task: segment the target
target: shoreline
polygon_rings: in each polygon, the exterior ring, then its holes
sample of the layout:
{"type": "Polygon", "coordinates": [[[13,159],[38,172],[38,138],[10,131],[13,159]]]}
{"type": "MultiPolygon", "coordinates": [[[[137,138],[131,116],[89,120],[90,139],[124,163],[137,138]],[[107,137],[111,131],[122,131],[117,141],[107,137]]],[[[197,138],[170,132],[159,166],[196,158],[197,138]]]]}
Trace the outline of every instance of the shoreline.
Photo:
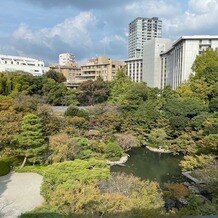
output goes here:
{"type": "Polygon", "coordinates": [[[163,149],[151,148],[153,147],[146,146],[147,149],[153,152],[159,153],[163,153],[167,154],[172,153],[172,151],[163,149]]]}
{"type": "Polygon", "coordinates": [[[125,166],[125,164],[130,156],[130,155],[127,154],[123,156],[119,159],[121,160],[116,161],[112,161],[108,160],[107,163],[111,166],[117,165],[121,166],[125,166]]]}

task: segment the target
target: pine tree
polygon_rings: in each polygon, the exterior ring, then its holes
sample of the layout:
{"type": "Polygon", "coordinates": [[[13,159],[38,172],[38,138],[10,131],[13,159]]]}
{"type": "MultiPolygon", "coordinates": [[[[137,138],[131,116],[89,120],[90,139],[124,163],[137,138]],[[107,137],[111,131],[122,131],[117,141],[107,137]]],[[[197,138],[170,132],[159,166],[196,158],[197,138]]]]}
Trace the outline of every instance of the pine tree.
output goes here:
{"type": "Polygon", "coordinates": [[[28,158],[29,158],[29,160],[35,163],[38,158],[39,160],[40,155],[45,151],[47,147],[43,136],[42,127],[40,122],[39,117],[33,114],[29,114],[25,116],[24,115],[22,122],[22,129],[21,133],[18,137],[19,147],[18,152],[22,157],[23,155],[24,159],[21,167],[23,167],[25,164],[28,158]]]}

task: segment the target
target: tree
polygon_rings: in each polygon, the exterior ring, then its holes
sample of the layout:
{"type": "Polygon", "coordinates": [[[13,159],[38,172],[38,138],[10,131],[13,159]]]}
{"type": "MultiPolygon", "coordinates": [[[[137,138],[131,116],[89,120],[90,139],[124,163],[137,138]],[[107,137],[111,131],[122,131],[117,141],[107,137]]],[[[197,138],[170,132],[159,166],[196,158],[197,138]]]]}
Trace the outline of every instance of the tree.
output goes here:
{"type": "Polygon", "coordinates": [[[208,51],[204,51],[201,55],[197,56],[197,57],[193,64],[192,69],[195,73],[194,79],[201,78],[203,76],[204,76],[205,69],[209,67],[217,67],[218,65],[218,51],[210,50],[206,50],[208,51]]]}
{"type": "Polygon", "coordinates": [[[99,103],[101,103],[107,100],[109,95],[108,83],[106,82],[104,82],[102,78],[99,78],[95,81],[90,80],[82,83],[78,89],[77,94],[78,99],[81,105],[93,105],[99,103]]]}
{"type": "Polygon", "coordinates": [[[164,148],[168,149],[169,143],[167,139],[168,137],[164,129],[152,129],[150,134],[148,136],[148,146],[153,147],[160,148],[164,148]]]}
{"type": "Polygon", "coordinates": [[[15,135],[17,135],[18,134],[20,130],[20,126],[19,124],[22,118],[21,114],[17,113],[14,109],[13,107],[14,105],[14,100],[11,98],[7,97],[3,96],[5,97],[0,97],[0,151],[7,147],[7,148],[14,149],[15,143],[16,145],[15,135]]]}
{"type": "Polygon", "coordinates": [[[50,136],[49,141],[49,149],[51,153],[50,157],[48,158],[50,159],[52,163],[59,162],[67,161],[70,160],[74,160],[79,151],[80,150],[78,145],[77,144],[76,140],[75,140],[65,133],[60,133],[53,136],[50,136]]]}
{"type": "Polygon", "coordinates": [[[123,109],[128,111],[135,110],[142,104],[147,100],[149,91],[148,87],[143,83],[133,83],[129,88],[129,89],[125,91],[124,95],[125,95],[121,103],[121,105],[123,109]]]}
{"type": "Polygon", "coordinates": [[[126,74],[125,70],[123,69],[119,69],[114,80],[111,82],[110,87],[110,101],[120,103],[122,103],[124,98],[125,98],[126,91],[129,89],[132,84],[131,80],[130,79],[126,74]]]}
{"type": "Polygon", "coordinates": [[[54,105],[65,105],[74,104],[76,105],[78,103],[76,97],[75,92],[72,90],[67,88],[64,84],[60,84],[49,78],[44,82],[42,90],[44,95],[47,102],[48,103],[54,105]]]}
{"type": "Polygon", "coordinates": [[[62,83],[66,81],[66,79],[62,73],[58,72],[57,72],[54,70],[49,70],[49,71],[45,73],[45,77],[52,79],[56,82],[58,83],[62,83]]]}
{"type": "Polygon", "coordinates": [[[29,115],[24,116],[22,122],[21,133],[18,137],[19,146],[18,150],[17,150],[20,155],[24,157],[24,159],[21,167],[23,167],[25,164],[28,158],[35,163],[37,159],[40,159],[40,155],[42,155],[42,153],[46,151],[47,147],[45,143],[45,140],[43,136],[42,127],[39,119],[37,115],[31,114],[27,114],[29,115]]]}

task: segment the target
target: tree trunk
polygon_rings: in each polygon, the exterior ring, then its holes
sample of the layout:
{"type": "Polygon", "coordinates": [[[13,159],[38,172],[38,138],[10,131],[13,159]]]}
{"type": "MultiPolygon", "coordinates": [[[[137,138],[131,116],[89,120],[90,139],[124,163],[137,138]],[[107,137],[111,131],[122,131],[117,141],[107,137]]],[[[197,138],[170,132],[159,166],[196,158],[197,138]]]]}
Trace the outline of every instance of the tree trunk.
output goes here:
{"type": "Polygon", "coordinates": [[[26,155],[21,166],[22,169],[24,167],[27,160],[27,159],[26,155]]]}

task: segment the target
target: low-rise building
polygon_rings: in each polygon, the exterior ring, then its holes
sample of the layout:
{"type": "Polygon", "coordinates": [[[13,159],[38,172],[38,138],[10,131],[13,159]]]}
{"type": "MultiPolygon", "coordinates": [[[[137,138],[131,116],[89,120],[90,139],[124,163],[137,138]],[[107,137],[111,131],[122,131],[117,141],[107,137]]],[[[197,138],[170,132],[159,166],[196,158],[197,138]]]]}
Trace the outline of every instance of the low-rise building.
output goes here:
{"type": "Polygon", "coordinates": [[[14,56],[4,55],[0,55],[0,72],[10,72],[21,71],[25,72],[30,73],[35,76],[40,76],[42,75],[49,70],[49,68],[45,66],[44,62],[39,60],[26,57],[14,56]]]}
{"type": "Polygon", "coordinates": [[[81,66],[81,78],[83,81],[92,80],[97,80],[98,77],[100,77],[105,81],[112,81],[116,74],[118,70],[119,69],[125,67],[125,62],[116,60],[113,60],[107,57],[99,56],[101,57],[94,58],[89,60],[86,64],[81,66]]]}
{"type": "Polygon", "coordinates": [[[78,87],[81,82],[82,84],[81,75],[81,67],[76,63],[74,64],[72,64],[63,66],[56,64],[57,65],[52,65],[51,64],[50,69],[63,74],[65,76],[66,80],[66,85],[70,87],[78,87]]]}

